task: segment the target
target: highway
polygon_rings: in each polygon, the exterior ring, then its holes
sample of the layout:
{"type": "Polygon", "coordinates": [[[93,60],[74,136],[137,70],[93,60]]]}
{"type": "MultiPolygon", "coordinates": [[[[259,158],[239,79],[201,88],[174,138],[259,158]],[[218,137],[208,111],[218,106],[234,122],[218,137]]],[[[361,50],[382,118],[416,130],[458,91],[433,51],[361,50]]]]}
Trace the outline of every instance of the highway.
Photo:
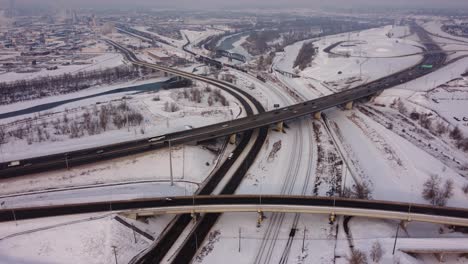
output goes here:
{"type": "Polygon", "coordinates": [[[262,196],[256,195],[202,195],[198,196],[188,196],[164,198],[140,199],[110,202],[99,202],[52,206],[43,206],[28,208],[6,209],[0,209],[0,222],[31,219],[54,216],[113,211],[128,214],[141,213],[142,215],[163,214],[211,213],[232,212],[256,212],[260,210],[266,212],[304,213],[314,213],[327,214],[331,212],[337,214],[388,219],[398,219],[408,221],[418,221],[463,226],[468,226],[468,209],[462,208],[438,207],[426,205],[384,201],[347,199],[343,198],[325,197],[269,195],[262,196]]]}
{"type": "MultiPolygon", "coordinates": [[[[446,54],[442,52],[438,46],[430,42],[430,36],[421,28],[415,25],[415,30],[424,43],[427,50],[432,52],[424,55],[423,59],[417,65],[391,75],[343,92],[333,94],[312,100],[243,118],[170,134],[156,136],[146,139],[126,142],[67,153],[63,153],[21,160],[17,166],[12,166],[11,162],[0,163],[0,178],[14,177],[16,176],[79,165],[87,163],[129,155],[167,146],[170,140],[173,145],[194,142],[198,142],[226,136],[270,125],[308,115],[333,107],[341,105],[364,98],[370,97],[383,90],[420,77],[432,72],[443,66],[446,59],[446,54]],[[165,137],[159,141],[149,142],[153,139],[161,136],[165,137]],[[432,65],[432,69],[421,67],[423,65],[432,65]]],[[[142,62],[130,51],[121,45],[109,40],[109,42],[125,54],[126,58],[135,65],[163,71],[175,75],[205,82],[225,90],[232,89],[242,91],[232,84],[170,68],[142,62]]],[[[233,95],[238,99],[239,95],[233,95]]]]}

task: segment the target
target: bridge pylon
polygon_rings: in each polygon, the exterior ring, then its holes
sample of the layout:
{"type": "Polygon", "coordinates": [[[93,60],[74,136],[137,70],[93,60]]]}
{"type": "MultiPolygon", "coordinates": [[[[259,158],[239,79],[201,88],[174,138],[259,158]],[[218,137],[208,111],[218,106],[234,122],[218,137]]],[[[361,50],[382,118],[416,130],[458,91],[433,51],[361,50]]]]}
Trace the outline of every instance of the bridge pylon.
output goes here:
{"type": "Polygon", "coordinates": [[[313,117],[314,115],[314,119],[319,120],[321,119],[321,112],[317,112],[315,113],[314,113],[313,117]]]}
{"type": "Polygon", "coordinates": [[[265,217],[264,213],[260,210],[258,210],[257,215],[257,227],[260,227],[262,223],[265,218],[265,217]]]}
{"type": "Polygon", "coordinates": [[[279,121],[276,125],[276,126],[275,130],[279,132],[284,132],[282,133],[286,132],[284,130],[284,123],[282,120],[280,123],[279,121]]]}
{"type": "Polygon", "coordinates": [[[233,145],[236,144],[236,140],[237,136],[236,134],[232,134],[229,138],[229,143],[233,145]]]}
{"type": "Polygon", "coordinates": [[[195,222],[197,222],[200,217],[200,214],[195,212],[196,211],[192,211],[190,215],[191,215],[192,220],[195,222]]]}
{"type": "Polygon", "coordinates": [[[336,218],[336,216],[334,212],[332,212],[329,216],[329,224],[331,225],[335,222],[336,218]]]}

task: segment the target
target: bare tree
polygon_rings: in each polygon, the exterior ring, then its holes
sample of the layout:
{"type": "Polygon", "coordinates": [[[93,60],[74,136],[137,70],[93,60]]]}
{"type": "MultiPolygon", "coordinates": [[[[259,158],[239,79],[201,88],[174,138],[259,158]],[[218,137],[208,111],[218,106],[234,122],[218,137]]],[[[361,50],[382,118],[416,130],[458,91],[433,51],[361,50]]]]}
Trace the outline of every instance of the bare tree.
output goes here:
{"type": "Polygon", "coordinates": [[[363,183],[358,183],[354,184],[351,188],[346,187],[344,188],[342,196],[345,197],[352,198],[369,200],[372,199],[372,192],[371,188],[367,182],[361,182],[363,183]]]}
{"type": "Polygon", "coordinates": [[[428,180],[427,179],[423,186],[423,190],[422,194],[424,199],[428,201],[433,205],[440,206],[446,206],[447,200],[453,196],[454,183],[450,179],[446,181],[443,187],[441,186],[442,182],[440,176],[435,174],[431,174],[428,180]]]}
{"type": "Polygon", "coordinates": [[[378,241],[375,241],[372,246],[372,248],[370,254],[371,259],[372,257],[373,262],[378,263],[381,259],[384,253],[384,252],[381,245],[378,241]]]}
{"type": "Polygon", "coordinates": [[[362,251],[356,250],[352,250],[351,255],[351,256],[349,259],[349,264],[368,264],[367,257],[362,251]]]}
{"type": "Polygon", "coordinates": [[[462,132],[461,131],[457,125],[450,133],[449,135],[452,139],[457,140],[461,140],[463,136],[462,132]]]}
{"type": "Polygon", "coordinates": [[[461,149],[466,152],[468,151],[468,138],[464,138],[466,139],[462,139],[457,142],[457,146],[460,150],[461,149]]]}
{"type": "Polygon", "coordinates": [[[468,194],[468,183],[467,183],[462,187],[462,191],[466,194],[468,194]]]}
{"type": "Polygon", "coordinates": [[[431,127],[432,123],[431,119],[428,118],[430,117],[426,114],[422,114],[419,121],[421,126],[427,129],[429,129],[431,127]]]}
{"type": "Polygon", "coordinates": [[[0,145],[4,143],[7,133],[6,134],[4,126],[0,126],[0,145]]]}
{"type": "Polygon", "coordinates": [[[312,59],[312,58],[316,53],[315,47],[314,46],[312,42],[305,42],[301,48],[295,60],[293,67],[297,67],[301,70],[303,70],[311,63],[312,59]]]}
{"type": "Polygon", "coordinates": [[[440,136],[441,135],[447,133],[447,129],[448,130],[446,125],[441,121],[440,121],[436,123],[435,132],[436,134],[440,136]]]}
{"type": "Polygon", "coordinates": [[[397,108],[400,114],[401,113],[402,115],[406,115],[407,111],[408,111],[406,107],[401,99],[399,99],[397,104],[397,108]]]}

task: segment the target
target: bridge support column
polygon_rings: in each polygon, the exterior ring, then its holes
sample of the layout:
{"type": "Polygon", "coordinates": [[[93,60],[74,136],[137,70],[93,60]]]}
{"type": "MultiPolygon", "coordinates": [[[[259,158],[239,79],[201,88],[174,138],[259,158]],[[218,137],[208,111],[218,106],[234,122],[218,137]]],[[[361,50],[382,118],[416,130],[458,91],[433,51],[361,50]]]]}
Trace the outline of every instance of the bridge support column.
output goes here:
{"type": "Polygon", "coordinates": [[[258,213],[257,222],[257,227],[260,227],[261,225],[261,224],[265,218],[264,213],[262,211],[258,210],[257,215],[258,213]]]}
{"type": "Polygon", "coordinates": [[[164,72],[164,77],[168,77],[168,73],[166,72],[164,72]]]}
{"type": "Polygon", "coordinates": [[[321,112],[318,112],[314,113],[314,119],[319,120],[321,119],[321,112]]]}
{"type": "Polygon", "coordinates": [[[236,134],[232,134],[229,138],[229,143],[234,145],[235,143],[236,145],[236,141],[237,135],[236,134]]]}
{"type": "Polygon", "coordinates": [[[131,214],[126,214],[125,217],[133,220],[137,220],[138,215],[136,214],[138,213],[129,213],[131,214]]]}
{"type": "Polygon", "coordinates": [[[345,106],[346,111],[347,110],[349,110],[353,109],[353,101],[349,101],[351,102],[347,102],[345,106]]]}
{"type": "Polygon", "coordinates": [[[192,211],[191,213],[191,217],[194,222],[197,222],[200,217],[200,214],[195,212],[196,211],[192,211]]]}
{"type": "Polygon", "coordinates": [[[441,263],[445,262],[444,258],[445,256],[445,254],[443,253],[436,253],[434,254],[437,259],[438,259],[439,263],[441,263]]]}
{"type": "Polygon", "coordinates": [[[336,219],[335,213],[333,212],[332,212],[329,217],[329,223],[330,225],[334,223],[336,219]]]}
{"type": "Polygon", "coordinates": [[[275,130],[279,132],[284,132],[284,123],[282,120],[281,122],[277,123],[275,130]]]}

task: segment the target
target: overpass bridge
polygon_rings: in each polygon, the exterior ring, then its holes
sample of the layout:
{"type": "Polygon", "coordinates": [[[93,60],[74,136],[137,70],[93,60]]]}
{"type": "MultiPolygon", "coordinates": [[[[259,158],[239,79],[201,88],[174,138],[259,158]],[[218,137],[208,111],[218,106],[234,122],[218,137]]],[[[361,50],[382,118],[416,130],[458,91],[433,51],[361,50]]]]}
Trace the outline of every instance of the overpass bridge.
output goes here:
{"type": "Polygon", "coordinates": [[[161,214],[190,214],[195,215],[199,213],[251,212],[255,213],[272,212],[299,213],[354,216],[372,218],[425,222],[458,226],[468,226],[468,209],[462,208],[438,207],[426,205],[385,201],[363,200],[332,197],[300,196],[266,195],[200,195],[198,196],[188,196],[129,200],[71,204],[65,205],[46,206],[5,209],[0,209],[0,222],[77,214],[103,212],[116,212],[135,218],[139,216],[145,216],[161,214]]]}

